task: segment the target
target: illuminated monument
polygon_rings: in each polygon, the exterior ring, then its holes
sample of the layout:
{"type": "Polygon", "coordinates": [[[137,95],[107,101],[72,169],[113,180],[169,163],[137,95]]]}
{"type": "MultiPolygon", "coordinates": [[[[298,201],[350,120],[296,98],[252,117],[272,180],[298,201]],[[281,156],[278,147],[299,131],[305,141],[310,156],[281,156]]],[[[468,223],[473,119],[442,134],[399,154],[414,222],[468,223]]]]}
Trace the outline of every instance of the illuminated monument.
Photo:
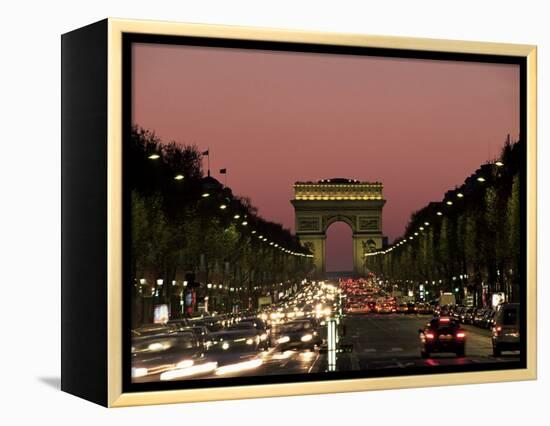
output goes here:
{"type": "Polygon", "coordinates": [[[314,255],[314,261],[317,277],[325,274],[325,251],[326,231],[331,224],[338,221],[346,223],[351,227],[353,235],[353,272],[357,275],[364,275],[364,254],[370,251],[382,248],[384,237],[382,231],[382,210],[385,203],[382,192],[383,186],[380,182],[361,182],[352,179],[335,178],[312,182],[295,182],[294,187],[294,198],[291,202],[295,210],[295,218],[296,234],[302,244],[307,245],[314,255]]]}

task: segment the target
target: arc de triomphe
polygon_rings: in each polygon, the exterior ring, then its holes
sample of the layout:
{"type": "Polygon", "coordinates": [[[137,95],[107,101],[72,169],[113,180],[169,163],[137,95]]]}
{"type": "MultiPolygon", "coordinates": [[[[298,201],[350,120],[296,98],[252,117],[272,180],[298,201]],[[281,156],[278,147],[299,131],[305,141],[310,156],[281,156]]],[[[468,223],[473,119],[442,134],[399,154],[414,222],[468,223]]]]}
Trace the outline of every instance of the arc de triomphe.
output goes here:
{"type": "Polygon", "coordinates": [[[361,182],[352,179],[335,178],[312,182],[295,182],[294,187],[294,198],[291,202],[295,210],[295,219],[296,233],[301,243],[309,247],[314,255],[315,274],[320,277],[326,272],[325,251],[326,231],[331,224],[339,221],[347,223],[352,228],[353,238],[353,272],[357,275],[364,275],[364,254],[370,251],[382,248],[384,237],[382,231],[382,210],[385,203],[382,192],[383,186],[381,182],[361,182]]]}

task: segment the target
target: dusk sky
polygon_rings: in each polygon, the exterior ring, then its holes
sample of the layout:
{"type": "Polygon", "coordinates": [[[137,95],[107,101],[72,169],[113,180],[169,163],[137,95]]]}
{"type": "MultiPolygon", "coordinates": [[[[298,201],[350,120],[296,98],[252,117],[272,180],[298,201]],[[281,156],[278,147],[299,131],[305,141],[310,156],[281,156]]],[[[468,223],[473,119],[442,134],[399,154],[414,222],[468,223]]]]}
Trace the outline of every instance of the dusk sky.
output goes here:
{"type": "MultiPolygon", "coordinates": [[[[201,150],[210,149],[212,175],[223,182],[218,170],[227,167],[227,183],[237,195],[249,196],[264,218],[281,223],[294,232],[294,213],[291,203],[294,182],[339,177],[383,182],[385,202],[382,228],[391,241],[402,234],[411,214],[431,201],[439,201],[447,190],[459,185],[482,163],[497,156],[508,132],[514,140],[519,135],[519,66],[512,65],[319,54],[141,44],[133,46],[133,122],[156,133],[163,140],[198,145],[201,150]]],[[[327,251],[327,270],[351,270],[351,230],[339,223],[330,227],[327,251]]]]}

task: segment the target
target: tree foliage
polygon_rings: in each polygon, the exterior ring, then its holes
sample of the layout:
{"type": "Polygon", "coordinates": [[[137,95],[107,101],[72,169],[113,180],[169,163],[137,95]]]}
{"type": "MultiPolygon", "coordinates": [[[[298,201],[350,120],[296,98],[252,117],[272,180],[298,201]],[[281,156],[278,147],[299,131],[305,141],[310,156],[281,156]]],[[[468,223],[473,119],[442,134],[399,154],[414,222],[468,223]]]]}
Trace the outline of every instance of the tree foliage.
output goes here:
{"type": "MultiPolygon", "coordinates": [[[[235,196],[230,189],[209,176],[203,176],[201,151],[194,145],[183,145],[172,142],[164,143],[152,132],[136,127],[132,130],[125,165],[125,175],[130,188],[131,245],[132,273],[135,286],[144,278],[153,288],[151,293],[148,289],[144,294],[155,294],[155,282],[160,278],[166,283],[182,283],[186,275],[193,273],[202,286],[213,281],[224,288],[235,288],[239,290],[238,297],[244,300],[252,296],[252,288],[267,290],[263,287],[277,283],[290,281],[309,272],[312,265],[308,249],[300,245],[296,237],[281,225],[261,218],[249,198],[235,196]]],[[[165,285],[161,290],[166,298],[170,292],[165,285]]]]}
{"type": "Polygon", "coordinates": [[[412,214],[403,237],[397,238],[392,246],[374,256],[367,257],[366,262],[369,269],[389,279],[412,284],[427,283],[436,283],[432,293],[436,295],[441,291],[451,291],[458,287],[462,295],[464,287],[469,294],[474,294],[477,302],[481,304],[483,288],[488,292],[504,291],[510,300],[517,300],[519,296],[519,287],[522,283],[522,270],[520,262],[522,245],[521,194],[522,189],[521,174],[525,150],[523,141],[512,143],[508,140],[502,149],[497,161],[481,165],[479,169],[465,180],[463,185],[447,192],[441,202],[434,202],[412,214]]]}

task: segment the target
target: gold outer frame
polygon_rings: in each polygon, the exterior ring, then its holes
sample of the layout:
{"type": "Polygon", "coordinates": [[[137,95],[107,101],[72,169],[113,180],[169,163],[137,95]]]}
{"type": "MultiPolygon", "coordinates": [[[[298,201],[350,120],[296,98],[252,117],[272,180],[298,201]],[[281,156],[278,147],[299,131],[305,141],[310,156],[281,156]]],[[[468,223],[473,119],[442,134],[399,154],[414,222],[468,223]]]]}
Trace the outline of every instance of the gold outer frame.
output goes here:
{"type": "Polygon", "coordinates": [[[536,234],[537,220],[537,171],[536,153],[537,109],[536,86],[537,53],[536,46],[528,45],[380,36],[271,29],[246,27],[114,19],[109,17],[108,24],[108,195],[107,207],[108,211],[108,322],[108,406],[113,407],[167,403],[190,402],[344,392],[511,381],[532,380],[537,378],[536,312],[537,244],[536,234]],[[527,59],[527,262],[527,369],[438,374],[261,385],[122,393],[122,143],[122,33],[205,37],[369,47],[461,53],[488,54],[523,57],[527,59]]]}

